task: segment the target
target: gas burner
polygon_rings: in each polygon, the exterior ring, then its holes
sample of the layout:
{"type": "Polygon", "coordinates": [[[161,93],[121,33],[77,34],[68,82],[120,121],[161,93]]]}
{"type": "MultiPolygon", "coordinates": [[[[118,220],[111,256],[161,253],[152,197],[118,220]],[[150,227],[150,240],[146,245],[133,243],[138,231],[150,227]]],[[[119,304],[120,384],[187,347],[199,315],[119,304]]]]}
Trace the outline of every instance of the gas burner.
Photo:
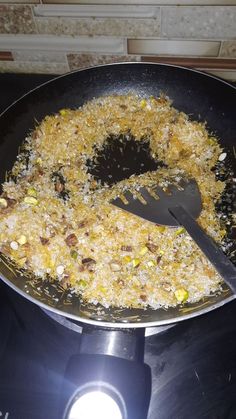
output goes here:
{"type": "MultiPolygon", "coordinates": [[[[52,312],[52,311],[41,308],[45,314],[63,326],[73,331],[78,333],[82,333],[83,325],[83,323],[78,322],[74,321],[56,313],[52,312]]],[[[155,327],[149,327],[145,329],[145,337],[147,337],[159,334],[175,326],[176,326],[175,322],[174,324],[167,325],[155,327]]]]}

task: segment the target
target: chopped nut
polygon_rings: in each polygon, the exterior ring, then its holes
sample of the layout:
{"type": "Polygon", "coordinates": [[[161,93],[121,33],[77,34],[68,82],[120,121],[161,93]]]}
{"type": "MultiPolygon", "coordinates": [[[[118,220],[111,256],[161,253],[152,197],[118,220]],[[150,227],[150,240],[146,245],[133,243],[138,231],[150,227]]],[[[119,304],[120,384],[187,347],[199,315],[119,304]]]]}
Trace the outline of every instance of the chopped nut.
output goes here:
{"type": "Polygon", "coordinates": [[[0,208],[3,209],[7,208],[8,204],[7,200],[4,198],[0,198],[0,208]]]}
{"type": "Polygon", "coordinates": [[[115,261],[111,261],[110,266],[111,270],[114,272],[120,271],[121,270],[121,266],[119,262],[115,261]]]}
{"type": "Polygon", "coordinates": [[[140,299],[144,302],[148,301],[147,300],[147,296],[145,294],[141,294],[140,297],[140,299]]]}
{"type": "Polygon", "coordinates": [[[18,250],[19,245],[18,244],[16,241],[12,241],[10,244],[11,249],[14,250],[18,250]]]}
{"type": "Polygon", "coordinates": [[[180,289],[177,289],[174,293],[177,300],[177,301],[181,303],[181,302],[185,302],[188,298],[189,294],[187,290],[183,288],[178,288],[180,289]]]}
{"type": "Polygon", "coordinates": [[[151,260],[147,262],[147,266],[150,267],[152,267],[156,265],[155,261],[151,260]]]}
{"type": "Polygon", "coordinates": [[[124,244],[122,247],[121,245],[121,249],[122,251],[131,252],[133,249],[133,247],[129,245],[125,246],[124,244]]]}
{"type": "Polygon", "coordinates": [[[117,282],[117,284],[121,287],[123,287],[125,284],[123,280],[122,279],[118,279],[117,282]]]}
{"type": "Polygon", "coordinates": [[[48,238],[40,237],[41,244],[44,245],[48,244],[49,243],[49,239],[48,238]]]}
{"type": "Polygon", "coordinates": [[[127,255],[128,256],[124,256],[123,260],[126,264],[127,263],[131,262],[132,258],[131,257],[127,255]]]}
{"type": "Polygon", "coordinates": [[[62,265],[58,265],[56,268],[56,272],[58,275],[62,275],[64,273],[65,267],[62,265]]]}
{"type": "Polygon", "coordinates": [[[65,188],[65,185],[60,182],[61,181],[56,181],[55,186],[55,190],[59,193],[63,192],[65,188]]]}
{"type": "Polygon", "coordinates": [[[21,235],[17,241],[20,245],[22,245],[26,244],[27,240],[27,239],[25,235],[21,235]]]}
{"type": "Polygon", "coordinates": [[[82,279],[78,281],[78,285],[83,288],[86,287],[87,283],[85,280],[82,279]]]}
{"type": "Polygon", "coordinates": [[[24,198],[24,202],[29,205],[35,206],[38,205],[38,201],[35,197],[31,196],[27,196],[24,198]]]}
{"type": "Polygon", "coordinates": [[[86,221],[88,220],[82,220],[82,221],[78,223],[78,228],[82,228],[86,226],[88,222],[86,221]]]}
{"type": "Polygon", "coordinates": [[[66,244],[70,247],[75,246],[78,242],[78,240],[75,234],[74,235],[73,233],[69,235],[65,240],[66,244]]]}
{"type": "Polygon", "coordinates": [[[141,261],[139,258],[135,258],[132,260],[132,264],[134,268],[138,267],[140,265],[141,261]]]}
{"type": "Polygon", "coordinates": [[[153,253],[156,253],[157,249],[158,251],[158,246],[154,244],[151,242],[147,242],[145,246],[146,246],[149,251],[153,253]]]}
{"type": "Polygon", "coordinates": [[[31,187],[32,188],[28,188],[27,192],[27,196],[34,197],[36,198],[37,197],[37,193],[36,189],[31,187]]]}
{"type": "Polygon", "coordinates": [[[170,292],[171,290],[171,284],[169,282],[165,281],[161,283],[161,286],[165,291],[170,292]]]}
{"type": "Polygon", "coordinates": [[[179,228],[175,231],[175,235],[179,235],[185,233],[186,231],[184,227],[180,227],[182,228],[179,228]]]}
{"type": "Polygon", "coordinates": [[[157,228],[160,233],[163,233],[166,229],[166,227],[164,226],[157,225],[157,228]]]}
{"type": "Polygon", "coordinates": [[[145,246],[144,247],[143,246],[139,252],[139,255],[143,256],[148,252],[148,248],[149,247],[145,246]]]}
{"type": "Polygon", "coordinates": [[[78,252],[74,250],[71,250],[70,254],[73,259],[76,260],[78,256],[78,252]]]}
{"type": "Polygon", "coordinates": [[[162,258],[162,256],[158,256],[156,259],[156,263],[159,264],[162,258]]]}
{"type": "Polygon", "coordinates": [[[17,264],[21,267],[23,267],[25,264],[27,260],[27,258],[25,257],[23,257],[17,260],[17,264]]]}
{"type": "Polygon", "coordinates": [[[96,263],[96,261],[94,259],[90,258],[84,258],[83,260],[82,258],[82,263],[89,271],[93,271],[94,266],[96,263]]]}

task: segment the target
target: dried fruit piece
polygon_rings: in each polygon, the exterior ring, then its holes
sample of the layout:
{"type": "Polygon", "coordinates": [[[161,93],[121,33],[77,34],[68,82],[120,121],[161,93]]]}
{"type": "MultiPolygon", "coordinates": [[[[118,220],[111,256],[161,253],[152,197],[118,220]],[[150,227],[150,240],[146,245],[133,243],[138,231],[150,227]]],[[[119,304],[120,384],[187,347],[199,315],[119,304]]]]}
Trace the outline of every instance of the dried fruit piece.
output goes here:
{"type": "Polygon", "coordinates": [[[94,259],[90,258],[84,258],[82,259],[82,263],[89,271],[93,271],[94,266],[96,263],[96,261],[94,259]]]}
{"type": "Polygon", "coordinates": [[[40,237],[41,244],[44,245],[48,244],[49,243],[49,239],[48,238],[40,237]]]}
{"type": "Polygon", "coordinates": [[[65,185],[59,181],[56,181],[55,186],[55,188],[56,192],[60,193],[64,191],[65,187],[65,185]]]}
{"type": "Polygon", "coordinates": [[[129,245],[125,245],[121,246],[121,248],[122,251],[131,252],[133,249],[133,247],[129,245]]]}
{"type": "Polygon", "coordinates": [[[145,246],[146,246],[149,251],[153,253],[156,253],[158,249],[158,246],[151,242],[147,242],[145,246]]]}
{"type": "Polygon", "coordinates": [[[78,242],[78,240],[75,234],[74,233],[70,234],[70,235],[66,237],[65,241],[68,246],[70,247],[75,246],[78,242]]]}

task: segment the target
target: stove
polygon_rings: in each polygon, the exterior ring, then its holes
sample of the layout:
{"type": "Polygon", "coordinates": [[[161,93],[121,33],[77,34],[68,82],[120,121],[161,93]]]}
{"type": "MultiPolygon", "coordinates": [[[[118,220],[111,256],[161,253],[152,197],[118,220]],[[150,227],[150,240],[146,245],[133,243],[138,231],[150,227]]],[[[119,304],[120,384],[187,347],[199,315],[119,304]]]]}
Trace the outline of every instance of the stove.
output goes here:
{"type": "MultiPolygon", "coordinates": [[[[146,331],[144,361],[151,368],[152,380],[152,391],[148,419],[236,419],[236,300],[216,310],[196,318],[175,325],[171,327],[155,328],[146,331]]],[[[0,281],[0,419],[60,419],[60,397],[66,365],[71,356],[78,353],[81,341],[81,325],[72,323],[67,319],[53,316],[20,296],[0,281]]],[[[53,76],[1,74],[0,79],[0,111],[25,92],[51,78],[53,76]]]]}

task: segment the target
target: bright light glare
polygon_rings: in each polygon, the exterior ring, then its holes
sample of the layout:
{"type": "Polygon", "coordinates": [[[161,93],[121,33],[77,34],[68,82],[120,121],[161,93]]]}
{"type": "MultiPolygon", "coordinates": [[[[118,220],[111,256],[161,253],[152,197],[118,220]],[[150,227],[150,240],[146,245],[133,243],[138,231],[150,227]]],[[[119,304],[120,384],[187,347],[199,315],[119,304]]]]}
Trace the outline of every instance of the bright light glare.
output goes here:
{"type": "Polygon", "coordinates": [[[93,391],[86,393],[76,400],[71,408],[70,413],[69,411],[68,419],[123,419],[120,409],[118,405],[114,399],[107,394],[103,392],[99,391],[93,391]]]}

